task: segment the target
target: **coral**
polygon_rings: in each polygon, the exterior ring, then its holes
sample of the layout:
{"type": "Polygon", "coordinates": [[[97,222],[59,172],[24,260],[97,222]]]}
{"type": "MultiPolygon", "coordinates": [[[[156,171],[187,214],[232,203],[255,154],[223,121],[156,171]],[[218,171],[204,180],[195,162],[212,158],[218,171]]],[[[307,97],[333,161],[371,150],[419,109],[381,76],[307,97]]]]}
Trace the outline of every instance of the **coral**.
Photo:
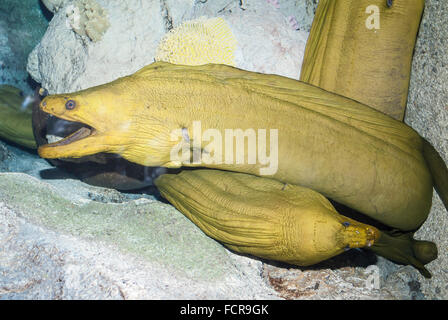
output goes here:
{"type": "Polygon", "coordinates": [[[209,19],[201,18],[198,19],[185,22],[170,31],[161,41],[157,49],[155,60],[168,62],[177,64],[198,65],[209,63],[219,63],[235,66],[234,53],[236,48],[237,42],[229,26],[223,18],[213,18],[209,19]]]}
{"type": "Polygon", "coordinates": [[[66,14],[70,27],[78,34],[82,36],[87,36],[91,41],[96,42],[100,40],[110,25],[108,20],[107,13],[95,0],[78,0],[73,4],[69,5],[66,10],[66,14]]]}

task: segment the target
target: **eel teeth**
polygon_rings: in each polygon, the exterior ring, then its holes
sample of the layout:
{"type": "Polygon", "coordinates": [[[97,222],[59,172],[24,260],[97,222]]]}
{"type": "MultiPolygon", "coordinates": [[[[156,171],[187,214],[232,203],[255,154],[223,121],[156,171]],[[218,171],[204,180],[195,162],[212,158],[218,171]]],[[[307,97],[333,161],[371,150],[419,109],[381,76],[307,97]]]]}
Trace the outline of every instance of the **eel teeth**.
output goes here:
{"type": "Polygon", "coordinates": [[[53,147],[65,145],[72,143],[72,142],[80,140],[85,138],[91,135],[93,131],[89,128],[85,127],[83,127],[78,130],[67,137],[54,143],[50,144],[53,147]]]}

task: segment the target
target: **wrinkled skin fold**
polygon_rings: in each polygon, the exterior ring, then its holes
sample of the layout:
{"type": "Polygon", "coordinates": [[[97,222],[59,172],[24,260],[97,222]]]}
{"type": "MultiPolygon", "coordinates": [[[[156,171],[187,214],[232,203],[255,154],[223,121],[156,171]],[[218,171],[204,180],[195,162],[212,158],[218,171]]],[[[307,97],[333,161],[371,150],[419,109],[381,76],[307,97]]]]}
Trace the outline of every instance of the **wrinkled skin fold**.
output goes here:
{"type": "Polygon", "coordinates": [[[270,179],[244,174],[227,172],[216,170],[195,170],[193,171],[184,171],[179,174],[164,174],[157,178],[155,182],[162,195],[209,236],[223,243],[232,250],[242,253],[302,266],[308,266],[338,255],[348,248],[359,248],[371,246],[379,236],[379,231],[373,227],[340,215],[325,197],[309,189],[298,186],[286,184],[270,179]]]}
{"type": "Polygon", "coordinates": [[[414,240],[412,233],[403,234],[390,232],[385,233],[372,226],[354,220],[339,214],[327,199],[315,191],[295,185],[286,184],[270,179],[245,174],[228,172],[217,170],[184,171],[179,174],[164,174],[157,178],[155,183],[163,196],[205,233],[235,251],[264,258],[302,266],[312,265],[337,255],[350,248],[366,248],[395,262],[413,265],[426,277],[432,277],[424,265],[437,258],[437,248],[433,242],[414,240]]]}
{"type": "Polygon", "coordinates": [[[41,102],[41,110],[60,118],[85,124],[91,132],[85,137],[40,147],[39,154],[45,158],[75,158],[102,152],[117,153],[129,161],[146,166],[178,167],[183,166],[201,166],[258,175],[262,164],[190,164],[171,160],[170,151],[179,143],[171,140],[171,132],[184,128],[188,137],[193,137],[192,123],[200,120],[203,130],[216,129],[222,132],[226,129],[278,129],[278,171],[270,177],[282,182],[307,187],[394,228],[407,231],[416,229],[425,221],[431,207],[433,180],[424,155],[424,140],[410,127],[363,104],[302,82],[279,76],[254,73],[223,65],[185,66],[159,62],[147,66],[134,74],[103,85],[73,93],[48,96],[41,102]],[[65,103],[75,101],[76,106],[69,110],[65,103]]]}

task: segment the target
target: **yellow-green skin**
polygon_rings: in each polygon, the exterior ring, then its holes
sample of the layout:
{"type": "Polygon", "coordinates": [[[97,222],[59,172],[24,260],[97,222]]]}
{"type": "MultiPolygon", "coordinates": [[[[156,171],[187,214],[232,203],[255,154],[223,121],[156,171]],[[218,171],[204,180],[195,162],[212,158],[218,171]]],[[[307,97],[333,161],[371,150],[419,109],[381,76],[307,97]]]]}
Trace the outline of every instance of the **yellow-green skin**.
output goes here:
{"type": "Polygon", "coordinates": [[[0,85],[0,139],[4,139],[18,144],[25,147],[35,149],[36,145],[32,129],[31,114],[31,109],[21,109],[23,98],[20,94],[20,89],[7,85],[0,85]]]}
{"type": "Polygon", "coordinates": [[[386,0],[320,0],[313,22],[312,28],[307,43],[300,80],[364,103],[399,120],[403,120],[407,99],[413,53],[421,18],[425,4],[425,0],[394,0],[392,6],[388,7],[386,0]],[[371,25],[372,21],[379,25],[371,25]]]}
{"type": "MultiPolygon", "coordinates": [[[[224,133],[224,129],[278,129],[278,171],[270,177],[282,182],[307,187],[365,214],[389,226],[403,230],[415,230],[425,221],[431,206],[433,181],[422,153],[424,140],[410,127],[363,104],[299,81],[279,76],[254,73],[223,65],[185,66],[159,62],[150,65],[130,76],[119,79],[107,84],[74,93],[48,96],[41,102],[41,110],[67,120],[81,122],[94,128],[94,133],[83,139],[63,145],[51,144],[39,148],[39,154],[45,158],[80,157],[101,152],[117,153],[129,161],[148,166],[180,167],[182,163],[170,160],[170,152],[180,141],[171,141],[171,132],[186,127],[189,137],[193,137],[192,127],[193,121],[201,121],[202,131],[212,128],[224,133]],[[76,108],[68,111],[65,106],[68,100],[76,101],[76,108]]],[[[202,166],[259,175],[262,164],[190,164],[185,166],[202,166]]]]}
{"type": "Polygon", "coordinates": [[[330,258],[341,253],[348,248],[370,247],[379,236],[379,231],[373,227],[358,222],[338,214],[328,200],[317,192],[299,186],[282,183],[272,179],[262,178],[251,175],[214,170],[195,170],[193,171],[184,171],[179,174],[166,174],[159,177],[155,182],[162,195],[209,236],[221,242],[234,251],[264,258],[302,266],[308,266],[330,258]]]}

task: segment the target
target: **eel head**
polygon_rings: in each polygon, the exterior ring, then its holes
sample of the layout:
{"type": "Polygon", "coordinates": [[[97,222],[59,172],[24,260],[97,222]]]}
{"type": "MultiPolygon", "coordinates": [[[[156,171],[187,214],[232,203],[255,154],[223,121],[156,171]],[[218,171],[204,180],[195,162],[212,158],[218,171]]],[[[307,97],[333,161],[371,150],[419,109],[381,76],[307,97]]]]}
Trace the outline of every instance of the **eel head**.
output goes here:
{"type": "Polygon", "coordinates": [[[62,94],[50,95],[44,98],[40,104],[40,109],[45,112],[51,115],[61,119],[80,124],[81,128],[59,141],[52,143],[40,146],[38,152],[41,157],[50,159],[61,158],[78,158],[102,152],[115,153],[120,153],[120,149],[128,142],[128,138],[133,134],[131,133],[132,123],[131,108],[127,107],[121,96],[111,92],[111,88],[106,85],[96,87],[69,94],[62,94]]]}

